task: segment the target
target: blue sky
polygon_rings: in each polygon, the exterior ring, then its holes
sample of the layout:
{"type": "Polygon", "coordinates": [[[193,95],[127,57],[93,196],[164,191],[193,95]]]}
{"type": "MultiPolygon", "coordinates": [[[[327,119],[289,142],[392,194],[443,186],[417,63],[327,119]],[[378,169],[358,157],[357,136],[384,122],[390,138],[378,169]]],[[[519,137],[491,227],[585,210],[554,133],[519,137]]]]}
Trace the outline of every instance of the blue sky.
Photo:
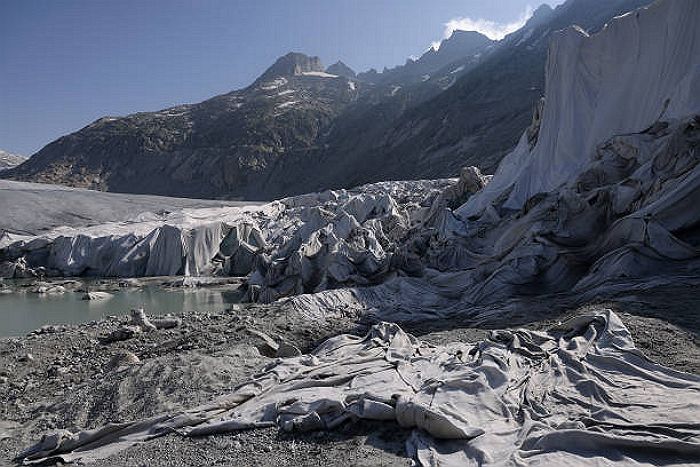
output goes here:
{"type": "MultiPolygon", "coordinates": [[[[402,64],[408,56],[417,56],[455,27],[476,25],[494,33],[506,25],[522,19],[528,8],[537,7],[542,1],[524,0],[248,0],[243,1],[203,0],[1,0],[0,5],[0,149],[30,155],[57,137],[76,130],[104,115],[124,115],[138,111],[156,110],[181,103],[195,102],[248,85],[280,56],[292,50],[320,56],[327,66],[340,59],[358,71],[402,64]]],[[[562,1],[555,0],[546,2],[553,6],[562,1]]]]}

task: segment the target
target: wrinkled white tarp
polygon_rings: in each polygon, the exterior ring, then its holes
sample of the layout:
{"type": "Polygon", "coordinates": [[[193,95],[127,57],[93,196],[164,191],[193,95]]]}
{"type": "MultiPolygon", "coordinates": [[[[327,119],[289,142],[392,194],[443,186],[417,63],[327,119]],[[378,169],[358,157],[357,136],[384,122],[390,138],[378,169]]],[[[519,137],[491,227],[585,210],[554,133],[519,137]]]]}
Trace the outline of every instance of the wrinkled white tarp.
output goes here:
{"type": "Polygon", "coordinates": [[[281,429],[306,431],[332,428],[355,419],[379,420],[415,429],[407,442],[409,451],[424,466],[506,465],[646,465],[653,464],[696,465],[700,457],[700,377],[660,366],[646,359],[635,347],[628,331],[613,311],[606,310],[576,318],[562,327],[545,332],[522,330],[493,332],[489,339],[475,344],[457,343],[434,347],[421,342],[392,323],[376,324],[366,336],[341,335],[328,340],[310,354],[281,360],[247,383],[209,405],[182,413],[72,434],[66,431],[51,435],[19,456],[26,463],[54,460],[87,462],[108,456],[133,443],[177,431],[193,437],[277,424],[281,429]]]}
{"type": "Polygon", "coordinates": [[[616,135],[642,131],[658,120],[676,119],[700,113],[700,2],[695,0],[660,1],[613,19],[597,34],[589,35],[578,27],[570,27],[555,33],[550,45],[547,67],[544,111],[536,145],[531,149],[526,133],[512,152],[504,158],[488,187],[460,208],[459,213],[465,217],[476,215],[506,192],[505,206],[519,210],[533,195],[554,190],[577,177],[591,160],[597,145],[616,135]]]}
{"type": "Polygon", "coordinates": [[[396,321],[467,315],[479,307],[512,299],[562,293],[586,303],[587,298],[607,296],[624,284],[652,286],[660,281],[679,282],[700,276],[700,178],[700,116],[683,120],[659,123],[645,132],[615,137],[599,147],[595,158],[574,181],[550,193],[543,194],[518,211],[495,211],[476,220],[461,220],[448,210],[443,210],[443,222],[411,231],[404,245],[413,248],[424,269],[419,277],[390,277],[378,286],[326,290],[290,297],[288,305],[305,315],[316,319],[335,314],[374,314],[383,320],[396,321]]]}
{"type": "Polygon", "coordinates": [[[174,275],[195,276],[233,275],[249,277],[252,299],[268,302],[289,294],[309,292],[346,284],[366,284],[379,282],[391,270],[404,265],[405,259],[392,251],[413,221],[430,208],[433,200],[446,188],[454,184],[453,180],[382,182],[351,190],[328,191],[284,199],[261,206],[195,209],[184,209],[162,215],[146,214],[125,221],[78,228],[56,228],[36,237],[0,236],[0,277],[70,276],[133,277],[174,275]]]}

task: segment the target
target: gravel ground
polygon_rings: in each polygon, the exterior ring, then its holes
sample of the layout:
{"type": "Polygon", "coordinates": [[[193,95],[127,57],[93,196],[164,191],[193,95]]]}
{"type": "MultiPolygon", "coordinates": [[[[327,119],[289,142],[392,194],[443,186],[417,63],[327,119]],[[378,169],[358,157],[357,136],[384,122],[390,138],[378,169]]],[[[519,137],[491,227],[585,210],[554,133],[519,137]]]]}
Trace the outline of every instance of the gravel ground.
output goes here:
{"type": "MultiPolygon", "coordinates": [[[[276,306],[250,305],[215,313],[181,314],[182,324],[176,328],[139,334],[127,340],[105,344],[100,339],[128,322],[127,315],[80,325],[47,327],[25,337],[0,339],[0,465],[11,465],[13,457],[22,449],[32,444],[45,432],[58,428],[89,428],[194,406],[228,392],[274,359],[274,352],[258,333],[262,332],[306,352],[323,339],[342,332],[364,333],[365,327],[356,325],[350,318],[329,320],[322,323],[292,319],[276,306]]],[[[246,431],[235,434],[192,439],[171,435],[134,446],[93,466],[250,466],[254,465],[307,466],[407,466],[413,462],[405,456],[404,442],[409,432],[393,425],[363,422],[334,431],[300,434],[281,433],[276,429],[246,431]]],[[[597,304],[613,308],[629,328],[638,347],[651,359],[680,370],[700,373],[700,294],[694,289],[668,287],[597,304]]],[[[437,344],[453,341],[473,342],[487,336],[491,329],[466,327],[449,323],[413,323],[405,326],[422,339],[437,344]]],[[[544,329],[567,316],[578,314],[590,307],[581,307],[524,324],[523,328],[544,329]]]]}

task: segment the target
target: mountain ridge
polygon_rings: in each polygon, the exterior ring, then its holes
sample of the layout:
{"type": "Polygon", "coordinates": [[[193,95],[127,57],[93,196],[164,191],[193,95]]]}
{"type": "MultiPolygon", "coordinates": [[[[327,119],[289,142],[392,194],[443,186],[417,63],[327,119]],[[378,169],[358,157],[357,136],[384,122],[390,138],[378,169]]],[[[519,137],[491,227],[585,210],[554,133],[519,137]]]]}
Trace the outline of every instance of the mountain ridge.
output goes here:
{"type": "MultiPolygon", "coordinates": [[[[439,178],[458,174],[461,166],[474,165],[487,173],[495,170],[499,162],[516,144],[522,132],[530,123],[533,110],[544,92],[544,70],[551,33],[577,23],[588,31],[600,30],[611,18],[648,4],[652,0],[612,0],[608,2],[593,2],[589,0],[570,0],[550,11],[544,10],[519,30],[507,36],[473,69],[467,72],[443,91],[407,109],[394,119],[384,121],[382,125],[369,124],[357,130],[360,134],[370,135],[360,144],[348,145],[349,152],[333,159],[331,164],[344,165],[336,173],[349,173],[352,177],[347,186],[383,179],[439,178]]],[[[330,186],[336,186],[344,181],[338,177],[330,181],[330,186]]]]}
{"type": "Polygon", "coordinates": [[[438,49],[431,47],[415,60],[410,58],[402,65],[385,70],[381,73],[371,70],[358,74],[356,78],[375,84],[386,84],[407,83],[424,81],[428,78],[430,73],[457,61],[461,59],[472,57],[481,53],[486,48],[497,43],[481,33],[474,31],[466,31],[456,30],[447,38],[442,40],[438,49]]]}
{"type": "Polygon", "coordinates": [[[525,26],[497,43],[478,33],[456,32],[436,51],[427,51],[421,58],[383,73],[359,73],[353,79],[350,68],[341,61],[325,69],[319,58],[292,51],[278,59],[248,87],[192,104],[116,118],[103,118],[42,148],[28,163],[3,173],[2,178],[63,184],[110,191],[145,193],[175,196],[262,200],[332,188],[343,188],[389,179],[443,178],[456,175],[463,165],[476,165],[488,173],[516,143],[521,131],[530,124],[531,114],[544,91],[544,68],[549,38],[553,31],[579,22],[586,30],[600,28],[613,16],[651,2],[647,0],[613,0],[603,3],[586,0],[569,0],[555,9],[540,6],[525,26]]]}

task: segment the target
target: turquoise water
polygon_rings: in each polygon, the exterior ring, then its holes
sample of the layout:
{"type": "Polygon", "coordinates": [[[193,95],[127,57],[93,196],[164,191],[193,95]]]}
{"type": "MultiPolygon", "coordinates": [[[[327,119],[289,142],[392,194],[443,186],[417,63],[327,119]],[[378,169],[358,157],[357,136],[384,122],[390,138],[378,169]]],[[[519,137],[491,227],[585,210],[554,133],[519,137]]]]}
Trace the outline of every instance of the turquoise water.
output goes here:
{"type": "Polygon", "coordinates": [[[70,291],[62,294],[50,295],[27,292],[17,292],[0,294],[0,336],[12,336],[23,335],[46,324],[72,324],[98,320],[107,316],[128,314],[131,308],[143,307],[148,314],[160,315],[185,311],[222,311],[232,304],[240,302],[240,294],[236,287],[222,288],[166,288],[154,286],[113,291],[111,298],[95,301],[82,300],[84,293],[70,291]]]}

